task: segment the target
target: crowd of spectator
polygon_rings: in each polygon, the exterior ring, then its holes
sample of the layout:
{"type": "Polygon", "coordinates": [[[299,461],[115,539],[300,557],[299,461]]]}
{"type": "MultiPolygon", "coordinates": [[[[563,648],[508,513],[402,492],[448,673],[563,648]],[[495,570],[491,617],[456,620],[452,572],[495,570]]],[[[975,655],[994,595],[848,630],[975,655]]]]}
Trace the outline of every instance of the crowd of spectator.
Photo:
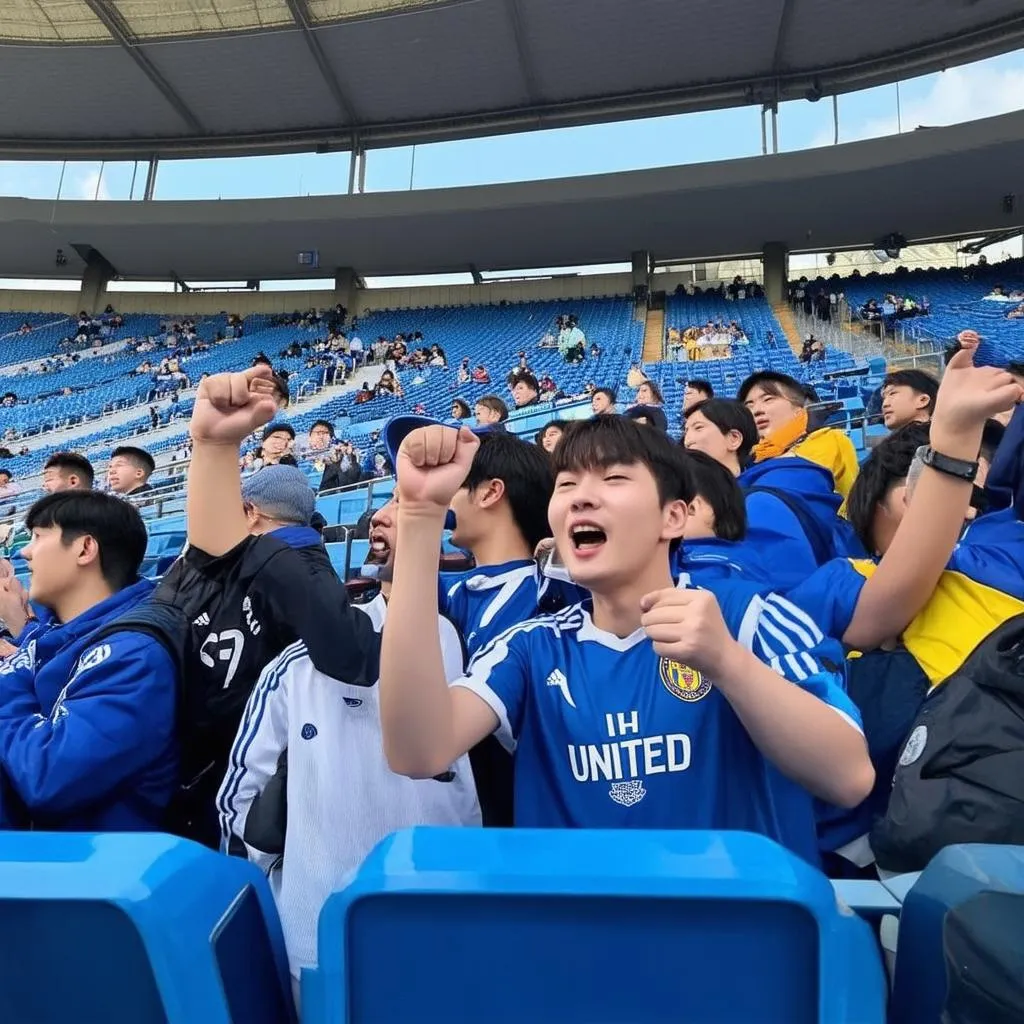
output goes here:
{"type": "MultiPolygon", "coordinates": [[[[245,371],[201,376],[181,465],[187,464],[187,547],[158,581],[140,577],[156,461],[143,447],[117,447],[99,490],[90,460],[72,451],[53,454],[43,471],[43,495],[0,540],[32,573],[26,590],[8,561],[0,563],[0,826],[57,830],[169,830],[254,862],[271,875],[294,976],[315,962],[317,910],[382,836],[407,825],[738,829],[763,833],[835,877],[866,877],[879,870],[907,870],[919,854],[889,809],[919,757],[918,714],[972,714],[963,708],[932,711],[949,678],[977,670],[971,653],[1024,610],[1022,447],[1024,366],[975,367],[978,335],[963,331],[941,382],[918,369],[889,373],[879,393],[886,436],[861,464],[844,430],[823,422],[815,389],[777,371],[754,372],[727,398],[697,377],[686,381],[678,442],[659,383],[639,370],[570,396],[520,352],[500,394],[452,398],[447,420],[403,413],[354,445],[325,417],[300,434],[287,418],[288,383],[262,352],[245,371]],[[354,603],[325,550],[315,494],[395,477],[395,495],[369,516],[360,603],[354,603]],[[471,568],[443,573],[442,544],[461,549],[471,568]],[[528,440],[512,433],[518,418],[552,412],[528,440]],[[561,399],[590,400],[590,416],[568,420],[561,399]]],[[[325,339],[286,347],[281,356],[334,359],[344,379],[356,367],[378,362],[381,377],[359,390],[360,401],[403,398],[400,370],[444,370],[452,387],[493,381],[486,365],[449,367],[444,348],[415,332],[362,347],[342,307],[294,314],[296,326],[327,326],[325,339]]],[[[140,365],[140,373],[188,374],[178,346],[196,325],[169,324],[175,351],[140,365]]],[[[587,359],[587,341],[574,315],[564,316],[554,342],[568,363],[587,359]]],[[[982,842],[996,834],[1010,796],[962,818],[982,842]]],[[[743,339],[736,323],[691,328],[699,338],[743,339]]],[[[968,753],[984,772],[995,772],[993,741],[968,753]]],[[[0,498],[13,498],[19,485],[0,469],[0,498]]],[[[931,846],[949,841],[949,829],[935,821],[931,846]]],[[[729,294],[742,301],[749,288],[737,279],[729,294]]]]}

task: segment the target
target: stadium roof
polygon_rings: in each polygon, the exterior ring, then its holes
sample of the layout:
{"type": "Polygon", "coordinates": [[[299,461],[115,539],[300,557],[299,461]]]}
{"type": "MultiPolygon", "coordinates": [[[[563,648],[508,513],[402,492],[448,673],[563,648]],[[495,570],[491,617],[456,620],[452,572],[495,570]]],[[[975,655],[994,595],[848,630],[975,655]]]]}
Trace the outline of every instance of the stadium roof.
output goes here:
{"type": "Polygon", "coordinates": [[[764,157],[549,181],[344,196],[220,201],[67,201],[0,199],[0,277],[80,277],[88,260],[104,261],[122,278],[196,281],[316,277],[317,273],[299,262],[299,253],[318,252],[321,277],[347,266],[366,276],[512,270],[628,261],[632,252],[647,249],[657,260],[678,262],[759,253],[767,241],[782,242],[793,252],[868,247],[895,231],[910,242],[970,237],[1021,225],[1024,220],[1024,111],[951,127],[921,130],[896,137],[764,157]],[[66,267],[53,266],[58,246],[69,260],[66,267]]]}
{"type": "Polygon", "coordinates": [[[0,9],[0,157],[110,159],[343,149],[396,145],[843,93],[991,56],[1024,45],[1024,14],[1019,0],[856,0],[424,0],[5,0],[0,9]]]}

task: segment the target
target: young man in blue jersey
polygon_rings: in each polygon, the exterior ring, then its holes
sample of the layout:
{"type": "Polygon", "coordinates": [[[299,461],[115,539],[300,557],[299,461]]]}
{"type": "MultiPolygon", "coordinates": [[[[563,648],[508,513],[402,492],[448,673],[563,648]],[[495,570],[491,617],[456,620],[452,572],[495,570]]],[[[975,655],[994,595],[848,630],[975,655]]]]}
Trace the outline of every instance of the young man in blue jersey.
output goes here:
{"type": "Polygon", "coordinates": [[[463,678],[447,685],[439,651],[427,628],[434,618],[436,552],[446,509],[468,472],[479,442],[470,432],[432,426],[414,431],[403,443],[398,457],[399,536],[388,632],[383,638],[380,693],[385,751],[393,770],[416,777],[431,777],[492,732],[515,754],[515,821],[519,826],[743,829],[764,833],[815,862],[817,858],[813,796],[842,806],[854,806],[869,792],[874,778],[855,706],[844,696],[840,677],[806,651],[821,636],[807,617],[781,603],[724,590],[721,596],[673,583],[669,556],[684,534],[693,489],[684,453],[665,436],[620,417],[605,416],[571,426],[553,455],[557,484],[548,509],[552,535],[574,580],[592,593],[592,600],[509,629],[476,656],[463,678]]]}
{"type": "MultiPolygon", "coordinates": [[[[464,482],[452,497],[446,518],[454,544],[473,554],[475,568],[457,573],[441,573],[438,580],[439,612],[457,626],[470,657],[506,630],[536,615],[546,594],[560,586],[541,574],[533,554],[537,544],[548,534],[547,505],[554,486],[550,458],[544,450],[503,431],[476,428],[479,443],[464,482]]],[[[486,826],[509,827],[513,817],[512,758],[493,737],[488,737],[470,751],[486,826]]],[[[405,416],[394,418],[385,428],[384,439],[394,466],[402,440],[412,430],[435,422],[423,417],[405,416]]]]}

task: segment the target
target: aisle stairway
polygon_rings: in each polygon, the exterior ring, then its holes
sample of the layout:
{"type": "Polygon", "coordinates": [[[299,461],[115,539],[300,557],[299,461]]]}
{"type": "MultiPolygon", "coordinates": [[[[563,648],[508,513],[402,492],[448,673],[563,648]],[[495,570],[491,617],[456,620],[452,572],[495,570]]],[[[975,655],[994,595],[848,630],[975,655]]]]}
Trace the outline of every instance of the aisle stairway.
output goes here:
{"type": "Polygon", "coordinates": [[[652,308],[647,310],[642,355],[642,362],[646,364],[660,361],[664,358],[665,320],[665,308],[652,308]]]}
{"type": "Polygon", "coordinates": [[[802,350],[802,337],[792,309],[788,303],[779,303],[772,305],[773,312],[784,333],[789,344],[795,355],[799,356],[802,350]]]}

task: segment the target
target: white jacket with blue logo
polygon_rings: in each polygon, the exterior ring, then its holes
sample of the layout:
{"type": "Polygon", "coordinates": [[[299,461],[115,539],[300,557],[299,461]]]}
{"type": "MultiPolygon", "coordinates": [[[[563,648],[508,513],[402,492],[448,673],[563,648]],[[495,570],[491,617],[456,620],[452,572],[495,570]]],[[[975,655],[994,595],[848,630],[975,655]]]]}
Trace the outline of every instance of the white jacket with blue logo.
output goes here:
{"type": "MultiPolygon", "coordinates": [[[[245,842],[246,854],[269,874],[284,931],[292,974],[316,963],[316,929],[320,911],[329,894],[347,885],[368,852],[383,838],[399,829],[419,825],[481,825],[481,815],[468,755],[460,758],[450,771],[435,779],[413,780],[390,771],[382,749],[378,687],[354,686],[317,672],[301,643],[294,643],[266,667],[248,701],[217,801],[225,849],[237,849],[245,839],[247,819],[254,801],[274,777],[283,753],[287,750],[287,819],[283,856],[263,853],[245,842]]],[[[441,642],[447,679],[457,679],[463,672],[463,648],[457,632],[447,619],[439,618],[441,642]]],[[[377,633],[383,629],[387,605],[380,597],[359,609],[368,615],[377,633]]]]}

